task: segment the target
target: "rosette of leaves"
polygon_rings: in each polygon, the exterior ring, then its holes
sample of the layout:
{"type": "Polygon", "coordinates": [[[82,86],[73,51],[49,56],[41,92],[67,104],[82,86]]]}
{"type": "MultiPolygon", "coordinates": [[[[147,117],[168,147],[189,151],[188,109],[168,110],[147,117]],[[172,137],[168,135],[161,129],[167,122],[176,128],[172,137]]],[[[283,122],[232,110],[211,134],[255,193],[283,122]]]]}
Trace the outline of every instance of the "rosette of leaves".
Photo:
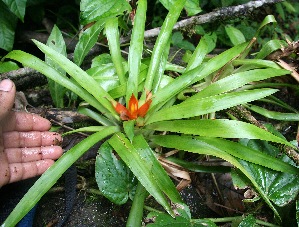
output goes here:
{"type": "MultiPolygon", "coordinates": [[[[128,60],[124,60],[121,54],[119,33],[117,16],[130,8],[126,1],[119,1],[104,13],[99,2],[88,5],[88,1],[81,1],[83,23],[96,22],[83,32],[75,50],[73,62],[52,48],[37,41],[34,41],[37,46],[51,61],[51,65],[34,56],[22,51],[12,51],[6,57],[20,62],[25,66],[38,70],[52,80],[75,93],[91,107],[80,107],[79,111],[95,119],[99,125],[75,130],[94,133],[72,148],[44,173],[28,192],[5,222],[4,226],[14,225],[32,208],[66,170],[71,165],[92,146],[100,140],[106,140],[99,152],[96,163],[96,176],[100,190],[109,199],[119,204],[125,203],[131,197],[133,202],[127,226],[140,226],[142,217],[144,201],[149,192],[171,217],[188,212],[173,182],[157,159],[160,154],[155,151],[158,146],[160,150],[175,149],[202,155],[212,155],[229,162],[244,175],[277,216],[280,216],[266,193],[261,188],[256,180],[242,164],[240,159],[280,172],[286,172],[294,175],[298,174],[298,168],[270,155],[231,140],[242,138],[263,140],[294,147],[288,141],[256,126],[241,121],[217,118],[216,113],[238,105],[261,99],[275,93],[278,89],[266,88],[254,88],[246,90],[244,86],[250,83],[288,74],[289,71],[281,69],[276,63],[263,60],[245,60],[251,46],[251,43],[242,43],[210,59],[206,56],[215,47],[215,40],[209,35],[203,36],[185,68],[168,63],[168,56],[172,30],[186,2],[181,0],[173,2],[156,41],[151,57],[147,59],[142,59],[147,4],[146,0],[139,0],[136,12],[129,50],[128,60]],[[95,58],[90,69],[85,71],[79,67],[91,47],[96,43],[98,35],[104,29],[108,42],[110,54],[101,55],[95,58]],[[147,103],[147,108],[132,118],[131,112],[147,103]],[[173,78],[165,73],[173,70],[178,76],[173,78]],[[54,63],[67,73],[70,77],[53,67],[54,63]],[[131,100],[133,94],[135,98],[133,107],[131,100]],[[239,59],[238,65],[233,63],[239,59]]],[[[183,216],[184,221],[192,219],[187,215],[183,216]]]]}

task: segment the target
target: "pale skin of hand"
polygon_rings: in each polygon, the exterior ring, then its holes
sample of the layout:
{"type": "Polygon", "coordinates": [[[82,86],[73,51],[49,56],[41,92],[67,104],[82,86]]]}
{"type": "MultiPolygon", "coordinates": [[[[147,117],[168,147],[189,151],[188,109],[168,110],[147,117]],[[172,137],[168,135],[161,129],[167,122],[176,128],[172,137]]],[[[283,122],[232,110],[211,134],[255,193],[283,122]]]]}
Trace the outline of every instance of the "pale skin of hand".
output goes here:
{"type": "Polygon", "coordinates": [[[14,102],[16,89],[14,84],[12,81],[5,79],[0,82],[0,187],[6,184],[22,180],[40,175],[46,171],[54,162],[57,159],[61,156],[63,152],[61,147],[57,145],[61,143],[62,137],[57,133],[47,131],[50,129],[51,125],[48,120],[37,115],[25,112],[14,112],[12,109],[14,102]]]}

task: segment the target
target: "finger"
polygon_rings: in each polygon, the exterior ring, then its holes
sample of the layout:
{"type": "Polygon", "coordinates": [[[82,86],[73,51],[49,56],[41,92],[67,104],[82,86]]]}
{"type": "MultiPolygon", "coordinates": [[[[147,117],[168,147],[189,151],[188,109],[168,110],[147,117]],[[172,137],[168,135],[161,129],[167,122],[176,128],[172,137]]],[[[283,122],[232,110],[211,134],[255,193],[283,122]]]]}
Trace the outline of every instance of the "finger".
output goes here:
{"type": "Polygon", "coordinates": [[[23,112],[13,112],[13,111],[9,114],[10,115],[6,117],[5,122],[3,122],[3,131],[47,131],[50,129],[51,125],[50,121],[36,114],[34,114],[23,112]]]}
{"type": "Polygon", "coordinates": [[[9,181],[10,176],[9,167],[7,160],[7,158],[4,152],[0,152],[0,188],[4,185],[8,183],[9,181]]]}
{"type": "Polygon", "coordinates": [[[14,84],[11,80],[7,79],[0,81],[0,119],[3,119],[8,113],[12,108],[14,103],[16,89],[14,84]]]}
{"type": "Polygon", "coordinates": [[[22,163],[35,161],[49,159],[55,160],[59,158],[62,155],[63,151],[61,147],[59,146],[47,146],[43,147],[23,148],[10,148],[3,150],[6,155],[9,164],[10,163],[22,163]]]}
{"type": "Polygon", "coordinates": [[[28,132],[20,132],[15,131],[11,132],[7,132],[3,133],[3,144],[4,148],[18,148],[35,147],[57,145],[61,143],[62,139],[60,134],[53,132],[40,132],[36,131],[28,132]]]}
{"type": "Polygon", "coordinates": [[[55,162],[52,160],[46,159],[48,160],[42,160],[33,162],[25,163],[17,163],[11,164],[9,165],[10,175],[9,183],[11,183],[30,178],[41,175],[43,173],[55,162]]]}

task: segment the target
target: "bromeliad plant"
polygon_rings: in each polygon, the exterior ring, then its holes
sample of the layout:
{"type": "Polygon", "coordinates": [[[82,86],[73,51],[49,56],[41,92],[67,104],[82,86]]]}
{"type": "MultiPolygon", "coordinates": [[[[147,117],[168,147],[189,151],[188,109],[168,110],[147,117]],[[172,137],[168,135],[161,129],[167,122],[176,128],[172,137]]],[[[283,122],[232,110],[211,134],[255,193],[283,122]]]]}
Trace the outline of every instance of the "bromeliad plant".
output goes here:
{"type": "MultiPolygon", "coordinates": [[[[128,62],[121,57],[120,41],[117,16],[130,7],[126,1],[110,1],[113,7],[107,12],[103,11],[100,1],[92,5],[85,1],[81,1],[82,19],[83,24],[94,22],[81,36],[76,48],[73,62],[65,57],[55,44],[63,40],[60,31],[55,27],[52,32],[56,38],[50,47],[37,41],[33,41],[52,63],[50,64],[22,51],[12,51],[6,57],[20,62],[25,66],[38,70],[56,83],[63,86],[81,97],[85,104],[79,107],[79,111],[95,119],[101,125],[82,128],[74,131],[95,132],[72,148],[41,176],[20,202],[5,222],[3,226],[11,226],[17,223],[55,183],[66,170],[95,143],[105,140],[99,151],[96,163],[96,177],[100,191],[112,201],[118,204],[124,204],[130,197],[133,202],[127,226],[140,226],[143,213],[143,205],[148,193],[156,199],[172,217],[178,217],[172,221],[182,221],[189,226],[191,222],[213,226],[213,222],[206,220],[191,220],[189,209],[183,202],[174,184],[158,160],[161,154],[158,150],[163,152],[173,149],[195,153],[201,155],[210,155],[229,161],[254,188],[279,218],[278,212],[266,191],[258,182],[256,178],[243,162],[253,163],[261,168],[294,176],[299,173],[297,167],[250,146],[229,140],[242,138],[267,141],[288,146],[295,150],[293,145],[286,140],[254,125],[240,121],[218,118],[217,112],[266,97],[275,93],[278,89],[253,87],[246,91],[244,86],[250,83],[288,74],[290,72],[280,68],[276,63],[259,59],[247,60],[246,57],[253,43],[242,43],[208,60],[206,55],[216,46],[212,35],[203,36],[185,68],[171,64],[167,61],[169,52],[172,29],[187,1],[181,0],[175,1],[170,8],[154,47],[150,59],[142,59],[143,49],[143,39],[147,4],[146,0],[139,0],[129,49],[128,62]],[[110,55],[104,54],[95,58],[90,69],[84,71],[79,67],[90,49],[95,43],[101,30],[105,30],[110,50],[110,55]],[[175,71],[181,75],[175,78],[165,75],[165,71],[175,71]],[[114,152],[118,154],[120,160],[115,157],[114,152]]],[[[158,216],[154,212],[149,217],[158,216]]]]}

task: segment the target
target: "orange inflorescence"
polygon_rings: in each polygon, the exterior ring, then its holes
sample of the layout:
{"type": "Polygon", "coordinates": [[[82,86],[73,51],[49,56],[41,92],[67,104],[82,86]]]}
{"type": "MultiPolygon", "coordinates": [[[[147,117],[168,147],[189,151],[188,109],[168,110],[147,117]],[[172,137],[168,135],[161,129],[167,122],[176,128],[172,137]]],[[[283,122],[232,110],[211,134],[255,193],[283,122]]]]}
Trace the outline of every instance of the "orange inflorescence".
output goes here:
{"type": "Polygon", "coordinates": [[[150,91],[147,95],[146,101],[139,109],[138,102],[138,101],[134,95],[133,93],[131,97],[131,99],[130,97],[128,108],[117,102],[117,103],[114,107],[117,113],[119,113],[121,119],[124,120],[133,120],[138,118],[139,117],[144,117],[146,114],[149,108],[152,101],[151,99],[151,95],[150,91]]]}

